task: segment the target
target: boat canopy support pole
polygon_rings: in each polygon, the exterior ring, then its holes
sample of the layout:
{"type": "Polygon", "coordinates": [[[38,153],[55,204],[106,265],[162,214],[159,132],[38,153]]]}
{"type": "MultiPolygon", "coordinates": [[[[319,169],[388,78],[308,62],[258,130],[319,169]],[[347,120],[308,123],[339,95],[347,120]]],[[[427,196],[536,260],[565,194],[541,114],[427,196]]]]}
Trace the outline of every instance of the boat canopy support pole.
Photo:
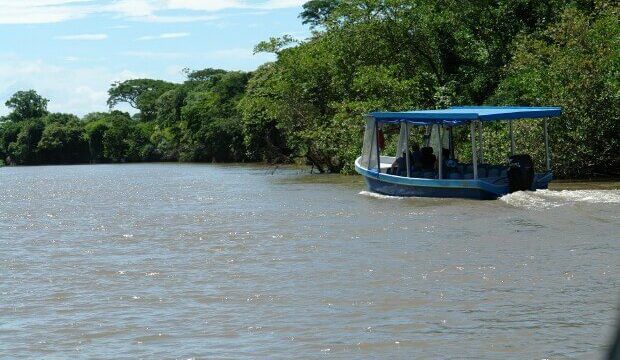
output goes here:
{"type": "Polygon", "coordinates": [[[511,140],[510,147],[510,155],[513,156],[514,156],[515,152],[515,140],[513,130],[513,120],[509,120],[509,124],[510,142],[511,140]]]}
{"type": "Polygon", "coordinates": [[[545,149],[546,169],[548,171],[552,170],[551,169],[549,142],[548,129],[548,121],[546,117],[544,120],[544,135],[545,149]]]}
{"type": "Polygon", "coordinates": [[[381,165],[380,152],[381,150],[379,146],[380,139],[379,128],[379,123],[378,123],[375,118],[375,142],[377,161],[377,173],[380,174],[381,172],[381,165]]]}
{"type": "Polygon", "coordinates": [[[438,125],[440,149],[438,156],[438,179],[443,179],[443,145],[444,131],[443,126],[438,125]]]}
{"type": "Polygon", "coordinates": [[[471,139],[472,155],[472,160],[474,176],[474,179],[478,179],[477,157],[476,150],[476,145],[475,126],[475,122],[471,120],[470,125],[470,135],[471,139]]]}
{"type": "Polygon", "coordinates": [[[406,164],[407,178],[411,177],[410,159],[409,140],[409,126],[407,122],[404,122],[405,132],[405,142],[406,160],[406,164]]]}
{"type": "Polygon", "coordinates": [[[482,125],[483,127],[482,121],[478,121],[479,149],[479,153],[480,163],[484,163],[483,146],[483,132],[482,125]]]}

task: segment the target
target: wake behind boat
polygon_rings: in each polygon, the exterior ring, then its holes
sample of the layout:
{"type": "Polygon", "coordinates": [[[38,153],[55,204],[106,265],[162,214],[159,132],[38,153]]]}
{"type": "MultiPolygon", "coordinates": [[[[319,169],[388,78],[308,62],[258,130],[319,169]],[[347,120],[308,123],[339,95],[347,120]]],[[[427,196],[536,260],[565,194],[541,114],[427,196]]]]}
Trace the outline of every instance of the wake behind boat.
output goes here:
{"type": "Polygon", "coordinates": [[[551,169],[547,119],[561,115],[561,109],[557,107],[501,107],[483,106],[481,107],[455,107],[439,110],[425,110],[402,112],[375,112],[367,115],[362,154],[355,162],[356,171],[363,175],[370,191],[390,196],[406,196],[493,199],[515,191],[526,190],[546,189],[553,176],[551,169]],[[532,157],[527,154],[515,155],[515,141],[512,122],[518,119],[543,119],[546,170],[536,174],[532,157]],[[482,131],[483,123],[505,121],[509,123],[511,144],[508,164],[489,164],[484,162],[482,131]],[[455,156],[455,138],[452,131],[456,127],[469,125],[472,157],[470,163],[459,162],[455,156]],[[397,156],[382,156],[384,149],[383,128],[392,125],[401,126],[396,151],[397,156]],[[423,146],[419,147],[416,143],[410,145],[411,129],[417,127],[424,128],[423,146]],[[476,138],[476,128],[478,133],[478,142],[476,138]]]}

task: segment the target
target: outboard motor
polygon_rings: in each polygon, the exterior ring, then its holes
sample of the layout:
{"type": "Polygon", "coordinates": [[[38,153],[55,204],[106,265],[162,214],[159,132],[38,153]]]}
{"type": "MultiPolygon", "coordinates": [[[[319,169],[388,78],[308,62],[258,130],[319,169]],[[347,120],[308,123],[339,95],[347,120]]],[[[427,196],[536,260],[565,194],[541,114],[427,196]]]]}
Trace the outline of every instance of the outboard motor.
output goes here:
{"type": "Polygon", "coordinates": [[[509,158],[509,168],[508,172],[509,188],[509,192],[512,193],[518,191],[531,190],[534,178],[534,166],[533,161],[530,155],[525,154],[521,155],[514,155],[509,158]]]}

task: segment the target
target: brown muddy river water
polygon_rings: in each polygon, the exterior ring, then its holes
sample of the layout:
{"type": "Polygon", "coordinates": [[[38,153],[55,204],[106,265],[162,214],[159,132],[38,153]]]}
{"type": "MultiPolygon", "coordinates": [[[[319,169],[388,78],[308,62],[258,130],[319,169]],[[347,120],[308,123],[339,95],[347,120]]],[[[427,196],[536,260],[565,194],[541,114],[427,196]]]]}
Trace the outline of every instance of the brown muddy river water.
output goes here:
{"type": "Polygon", "coordinates": [[[0,357],[35,358],[366,358],[519,359],[602,358],[612,335],[620,304],[620,191],[611,189],[549,191],[513,194],[494,201],[389,198],[366,193],[360,177],[306,175],[297,170],[271,170],[263,167],[184,164],[110,165],[0,168],[0,357]]]}

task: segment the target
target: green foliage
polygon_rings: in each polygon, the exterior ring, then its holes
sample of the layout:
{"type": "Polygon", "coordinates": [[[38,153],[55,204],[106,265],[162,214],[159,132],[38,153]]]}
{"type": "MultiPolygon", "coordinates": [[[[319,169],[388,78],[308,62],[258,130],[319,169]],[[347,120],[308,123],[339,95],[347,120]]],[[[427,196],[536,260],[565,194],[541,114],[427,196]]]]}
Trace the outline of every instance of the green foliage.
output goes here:
{"type": "Polygon", "coordinates": [[[156,117],[157,121],[160,125],[168,127],[178,123],[181,121],[181,109],[185,104],[185,100],[187,96],[186,90],[180,87],[168,91],[162,94],[156,101],[156,117]]]}
{"type": "Polygon", "coordinates": [[[243,141],[246,148],[246,156],[251,161],[282,162],[290,162],[292,153],[282,129],[278,127],[278,121],[279,115],[277,111],[281,105],[276,98],[279,75],[277,66],[269,63],[258,68],[249,81],[245,95],[239,102],[238,107],[241,114],[243,141]]]}
{"type": "Polygon", "coordinates": [[[340,5],[341,0],[312,0],[307,2],[303,6],[303,11],[299,16],[302,20],[303,25],[309,24],[312,27],[320,26],[318,25],[325,23],[335,8],[340,5]]]}
{"type": "Polygon", "coordinates": [[[101,147],[103,151],[103,158],[108,161],[117,162],[123,162],[128,161],[130,154],[129,152],[131,139],[129,137],[132,133],[135,122],[125,113],[117,112],[115,113],[106,114],[103,119],[106,123],[107,128],[103,133],[101,140],[101,147]]]}
{"type": "Polygon", "coordinates": [[[271,37],[269,40],[261,42],[254,47],[254,54],[261,53],[279,53],[283,49],[295,43],[296,41],[291,35],[285,35],[281,37],[271,37]]]}
{"type": "Polygon", "coordinates": [[[160,80],[144,79],[134,79],[121,82],[115,82],[108,91],[109,97],[107,102],[111,109],[119,103],[127,103],[134,108],[140,111],[141,119],[145,121],[150,121],[155,118],[156,110],[156,103],[158,98],[164,93],[174,88],[174,84],[160,80]]]}
{"type": "Polygon", "coordinates": [[[42,118],[43,122],[47,125],[54,123],[63,124],[63,125],[67,124],[71,122],[78,122],[80,119],[76,116],[72,114],[56,113],[51,113],[46,115],[42,118]]]}
{"type": "Polygon", "coordinates": [[[196,83],[196,80],[190,80],[193,88],[188,94],[181,112],[182,126],[182,135],[179,159],[189,161],[243,161],[245,152],[241,130],[240,116],[237,110],[237,104],[243,95],[249,78],[249,74],[241,72],[216,73],[212,70],[210,75],[200,83],[196,83]]]}
{"type": "MultiPolygon", "coordinates": [[[[503,103],[533,105],[556,105],[564,107],[562,118],[550,122],[551,144],[555,172],[561,176],[583,177],[617,172],[620,167],[620,72],[620,28],[618,24],[619,6],[600,6],[591,14],[572,8],[567,8],[557,23],[543,31],[521,37],[517,40],[514,58],[494,97],[495,101],[503,103]]],[[[521,130],[524,140],[519,150],[538,155],[539,159],[544,158],[540,145],[541,131],[522,123],[521,130]]]]}
{"type": "Polygon", "coordinates": [[[21,130],[22,124],[16,122],[8,121],[0,123],[0,159],[4,160],[5,163],[10,164],[13,162],[10,158],[9,151],[9,146],[17,141],[17,138],[21,130]]]}
{"type": "Polygon", "coordinates": [[[200,70],[191,70],[187,68],[183,70],[187,77],[186,85],[190,87],[201,84],[207,83],[211,83],[218,80],[222,75],[226,74],[226,71],[221,69],[208,68],[200,70]]]}
{"type": "Polygon", "coordinates": [[[37,150],[37,146],[42,136],[44,128],[44,123],[39,119],[33,119],[29,120],[24,120],[18,123],[19,130],[15,140],[8,145],[6,152],[12,163],[23,165],[30,165],[39,163],[39,155],[37,150]]]}
{"type": "Polygon", "coordinates": [[[37,150],[41,162],[48,164],[57,164],[80,163],[88,162],[89,156],[88,142],[84,135],[84,131],[83,124],[77,120],[71,120],[67,122],[51,122],[46,125],[37,146],[37,150]]]}
{"type": "MultiPolygon", "coordinates": [[[[564,63],[556,75],[542,67],[524,63],[520,92],[532,92],[529,101],[516,97],[503,78],[513,73],[511,62],[519,62],[518,54],[524,46],[534,46],[533,57],[544,64],[543,48],[535,43],[553,37],[546,29],[580,14],[584,16],[602,16],[603,3],[549,1],[545,2],[517,1],[498,2],[422,1],[397,0],[385,1],[350,0],[334,2],[310,1],[304,6],[303,21],[323,30],[314,34],[313,38],[294,47],[278,51],[278,59],[269,69],[270,76],[254,80],[242,103],[245,125],[269,124],[282,131],[294,155],[304,157],[321,171],[351,172],[354,159],[359,155],[362,126],[361,115],[372,110],[395,110],[492,103],[544,105],[552,104],[565,106],[566,114],[576,108],[608,123],[595,125],[608,130],[597,139],[602,147],[593,146],[584,139],[573,138],[565,144],[579,141],[584,152],[587,147],[591,154],[610,154],[594,161],[578,158],[574,161],[593,171],[596,162],[608,167],[618,152],[612,140],[617,133],[617,115],[608,109],[618,109],[617,103],[608,100],[606,104],[584,101],[576,105],[561,74],[588,74],[575,63],[564,63]],[[540,88],[527,80],[527,71],[536,73],[540,88]],[[565,100],[551,94],[543,85],[566,94],[565,100]],[[564,9],[574,9],[571,15],[563,14],[564,9]],[[500,83],[507,91],[496,91],[500,83]],[[548,76],[538,77],[543,72],[548,76]]],[[[489,147],[487,158],[503,162],[506,155],[507,126],[484,129],[488,144],[503,143],[489,147]]],[[[518,125],[517,136],[521,135],[523,147],[540,159],[541,128],[537,125],[525,125],[518,125]]],[[[618,77],[618,63],[607,63],[599,67],[608,70],[610,77],[597,73],[590,76],[606,84],[618,77]]],[[[584,52],[564,47],[556,52],[577,61],[585,61],[584,52]]],[[[565,176],[586,175],[569,170],[575,165],[558,161],[556,171],[565,176]]],[[[600,49],[618,49],[613,33],[601,37],[600,49]]],[[[581,120],[574,132],[580,136],[593,131],[593,122],[581,120]]],[[[467,129],[458,129],[455,135],[463,141],[467,138],[467,129]]],[[[247,143],[259,144],[254,134],[246,135],[247,143]]],[[[592,88],[583,92],[593,98],[599,94],[592,88]]],[[[553,124],[552,131],[560,139],[565,129],[558,131],[553,124]]],[[[462,156],[470,156],[470,149],[461,146],[462,156]]],[[[577,28],[583,36],[587,27],[577,28]]],[[[619,57],[608,54],[607,59],[619,57]]]]}
{"type": "Polygon", "coordinates": [[[90,156],[90,162],[95,163],[103,162],[107,160],[104,151],[104,146],[103,139],[104,135],[110,126],[106,120],[104,114],[90,114],[85,117],[85,134],[88,144],[90,156]]]}
{"type": "Polygon", "coordinates": [[[47,113],[47,105],[49,101],[38,94],[33,90],[26,91],[17,91],[10,99],[6,101],[5,106],[13,111],[8,115],[8,119],[14,121],[21,121],[29,119],[33,119],[41,117],[47,113]]]}

